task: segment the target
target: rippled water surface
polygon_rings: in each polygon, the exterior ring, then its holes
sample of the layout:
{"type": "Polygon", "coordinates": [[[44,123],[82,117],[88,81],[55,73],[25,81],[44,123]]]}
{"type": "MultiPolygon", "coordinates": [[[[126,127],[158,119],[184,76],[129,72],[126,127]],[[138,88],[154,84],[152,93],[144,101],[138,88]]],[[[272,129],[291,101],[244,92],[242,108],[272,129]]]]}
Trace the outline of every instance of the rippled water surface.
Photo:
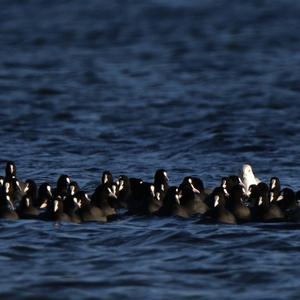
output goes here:
{"type": "MultiPolygon", "coordinates": [[[[89,1],[45,0],[32,1],[2,0],[0,4],[0,162],[9,159],[16,160],[19,178],[32,178],[40,182],[47,180],[54,184],[59,174],[66,173],[90,191],[97,185],[102,170],[109,169],[116,175],[125,174],[151,180],[156,169],[162,167],[168,170],[172,184],[178,184],[184,176],[193,174],[201,177],[209,188],[219,184],[221,176],[237,173],[242,163],[250,162],[259,178],[267,180],[273,175],[280,176],[283,185],[299,189],[300,167],[300,105],[300,3],[289,0],[240,1],[210,0],[89,1]]],[[[1,297],[39,299],[196,299],[299,299],[299,229],[297,224],[228,226],[198,224],[196,220],[134,218],[126,218],[104,225],[57,225],[39,222],[1,222],[0,227],[0,266],[3,274],[0,279],[1,297]]]]}

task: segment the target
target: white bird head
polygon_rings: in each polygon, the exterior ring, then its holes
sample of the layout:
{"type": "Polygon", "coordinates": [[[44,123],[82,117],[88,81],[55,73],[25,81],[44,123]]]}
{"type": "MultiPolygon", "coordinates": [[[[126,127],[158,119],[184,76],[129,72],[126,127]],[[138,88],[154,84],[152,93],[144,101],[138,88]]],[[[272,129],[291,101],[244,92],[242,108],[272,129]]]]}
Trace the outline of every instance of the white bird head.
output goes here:
{"type": "Polygon", "coordinates": [[[242,175],[245,176],[253,174],[252,167],[248,164],[244,164],[242,168],[242,175]]]}

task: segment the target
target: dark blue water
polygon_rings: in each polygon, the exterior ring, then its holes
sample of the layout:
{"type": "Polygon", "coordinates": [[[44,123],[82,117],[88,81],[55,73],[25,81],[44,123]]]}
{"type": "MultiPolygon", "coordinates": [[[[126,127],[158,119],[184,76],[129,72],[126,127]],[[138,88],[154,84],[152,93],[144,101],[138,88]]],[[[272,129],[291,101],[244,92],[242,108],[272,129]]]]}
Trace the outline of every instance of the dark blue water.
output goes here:
{"type": "MultiPolygon", "coordinates": [[[[280,177],[283,185],[299,189],[300,168],[300,105],[300,5],[297,1],[154,0],[150,1],[44,0],[31,1],[1,0],[0,5],[0,162],[9,159],[16,160],[19,178],[32,178],[40,182],[47,180],[54,184],[59,174],[67,173],[84,188],[93,191],[104,169],[109,169],[116,175],[125,174],[151,180],[156,168],[167,168],[172,184],[178,184],[185,175],[199,175],[209,188],[218,185],[221,176],[237,173],[243,163],[251,163],[257,175],[266,182],[273,174],[280,177]]],[[[272,225],[254,224],[239,226],[201,225],[196,220],[153,219],[131,217],[103,225],[61,225],[39,222],[0,222],[0,290],[1,298],[36,299],[246,299],[298,299],[300,290],[299,281],[300,242],[298,225],[278,224],[272,225]]]]}

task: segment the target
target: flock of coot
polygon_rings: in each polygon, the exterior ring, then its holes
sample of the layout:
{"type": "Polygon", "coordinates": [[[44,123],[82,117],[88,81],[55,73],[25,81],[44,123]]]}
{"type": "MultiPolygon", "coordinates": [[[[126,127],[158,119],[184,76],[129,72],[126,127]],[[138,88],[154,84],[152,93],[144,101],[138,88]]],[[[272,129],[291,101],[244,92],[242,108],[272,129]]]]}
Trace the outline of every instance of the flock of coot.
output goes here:
{"type": "Polygon", "coordinates": [[[59,177],[55,188],[51,187],[49,183],[43,183],[39,186],[32,180],[21,181],[17,178],[15,162],[10,161],[6,163],[5,176],[0,176],[0,218],[9,220],[26,219],[38,219],[46,221],[67,222],[79,223],[84,222],[105,222],[116,219],[120,214],[153,216],[164,217],[175,216],[183,218],[188,218],[196,215],[200,216],[202,222],[206,222],[230,224],[236,224],[248,222],[277,222],[288,221],[297,222],[300,218],[300,209],[298,203],[300,196],[300,192],[295,192],[289,188],[281,189],[280,180],[276,177],[272,177],[269,184],[262,182],[254,176],[251,165],[244,165],[240,176],[230,176],[222,178],[219,186],[212,190],[206,189],[201,179],[196,177],[185,177],[179,186],[169,186],[169,179],[166,171],[162,169],[156,171],[153,184],[138,178],[129,178],[123,175],[114,181],[112,174],[104,170],[101,181],[92,194],[83,191],[75,181],[71,181],[69,176],[63,174],[59,177]]]}

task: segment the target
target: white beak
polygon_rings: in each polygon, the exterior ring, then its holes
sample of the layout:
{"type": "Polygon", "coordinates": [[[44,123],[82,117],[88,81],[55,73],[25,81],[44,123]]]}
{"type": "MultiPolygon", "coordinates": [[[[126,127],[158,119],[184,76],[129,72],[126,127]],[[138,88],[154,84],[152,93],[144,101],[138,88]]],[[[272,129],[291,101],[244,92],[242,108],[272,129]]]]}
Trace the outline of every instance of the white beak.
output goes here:
{"type": "Polygon", "coordinates": [[[29,185],[27,183],[24,189],[24,193],[28,193],[27,192],[29,189],[29,185]]]}
{"type": "Polygon", "coordinates": [[[59,203],[58,200],[55,200],[54,203],[54,212],[56,212],[57,211],[59,207],[59,203]]]}
{"type": "Polygon", "coordinates": [[[9,196],[6,197],[6,198],[12,210],[15,210],[14,204],[12,202],[9,196]]]}
{"type": "Polygon", "coordinates": [[[276,200],[276,201],[280,201],[284,199],[283,195],[280,195],[276,200]]]}
{"type": "Polygon", "coordinates": [[[72,186],[70,188],[70,194],[73,195],[75,194],[75,188],[76,187],[72,186]]]}
{"type": "Polygon", "coordinates": [[[163,173],[165,177],[167,180],[168,182],[169,180],[169,178],[167,172],[165,172],[163,173]]]}
{"type": "Polygon", "coordinates": [[[106,183],[108,181],[108,177],[105,173],[104,179],[104,183],[106,183]]]}
{"type": "Polygon", "coordinates": [[[219,204],[219,199],[220,199],[219,195],[215,195],[214,200],[214,207],[217,207],[219,204]]]}
{"type": "Polygon", "coordinates": [[[275,178],[274,180],[273,178],[271,185],[271,189],[274,189],[276,184],[275,178]]]}
{"type": "Polygon", "coordinates": [[[40,209],[43,209],[47,207],[47,200],[46,200],[41,204],[40,209]]]}
{"type": "Polygon", "coordinates": [[[91,200],[88,195],[89,194],[85,193],[85,197],[90,203],[91,201],[91,200]]]}
{"type": "Polygon", "coordinates": [[[200,195],[200,191],[194,187],[194,186],[191,182],[191,186],[194,193],[199,193],[200,195]]]}
{"type": "Polygon", "coordinates": [[[114,198],[117,199],[117,197],[114,191],[109,188],[108,187],[109,195],[109,196],[114,198]]]}
{"type": "Polygon", "coordinates": [[[154,185],[151,185],[150,188],[152,196],[155,197],[155,189],[154,185]]]}
{"type": "Polygon", "coordinates": [[[179,205],[180,205],[180,201],[179,196],[177,193],[175,196],[176,201],[178,204],[179,205]]]}
{"type": "Polygon", "coordinates": [[[223,189],[226,189],[226,180],[223,180],[222,185],[223,189]]]}
{"type": "Polygon", "coordinates": [[[76,205],[80,208],[81,206],[81,201],[80,201],[75,197],[74,196],[73,200],[76,205]]]}
{"type": "Polygon", "coordinates": [[[52,196],[51,186],[48,185],[47,188],[48,193],[49,191],[50,196],[52,196]]]}
{"type": "Polygon", "coordinates": [[[223,188],[223,190],[226,196],[227,196],[228,198],[229,194],[226,188],[223,188]]]}
{"type": "Polygon", "coordinates": [[[7,182],[5,185],[5,190],[6,194],[9,193],[10,183],[7,182]]]}
{"type": "Polygon", "coordinates": [[[122,179],[120,182],[119,189],[117,190],[121,191],[124,187],[124,182],[122,179]]]}
{"type": "Polygon", "coordinates": [[[157,191],[156,196],[157,200],[160,201],[160,193],[158,192],[157,191]]]}
{"type": "Polygon", "coordinates": [[[19,181],[16,181],[16,184],[19,190],[20,192],[21,190],[21,189],[19,181]]]}

